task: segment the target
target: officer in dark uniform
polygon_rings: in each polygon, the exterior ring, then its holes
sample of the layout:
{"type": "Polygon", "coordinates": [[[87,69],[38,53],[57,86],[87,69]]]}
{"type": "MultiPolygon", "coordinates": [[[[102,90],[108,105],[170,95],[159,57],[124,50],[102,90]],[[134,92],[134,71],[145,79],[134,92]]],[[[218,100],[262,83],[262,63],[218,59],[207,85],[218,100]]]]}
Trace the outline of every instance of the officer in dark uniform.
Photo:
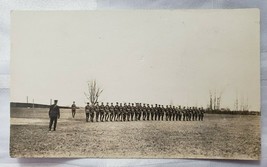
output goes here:
{"type": "Polygon", "coordinates": [[[105,107],[103,102],[102,101],[100,107],[99,105],[100,113],[100,121],[103,122],[104,120],[104,115],[105,107]]]}
{"type": "Polygon", "coordinates": [[[118,114],[119,118],[119,121],[122,121],[123,119],[123,110],[124,106],[123,108],[122,103],[120,103],[119,110],[119,116],[118,114]]]}
{"type": "Polygon", "coordinates": [[[50,120],[49,125],[49,131],[51,131],[52,127],[53,124],[53,130],[56,131],[57,121],[60,117],[60,110],[58,105],[57,104],[58,100],[54,100],[54,104],[50,106],[49,110],[49,114],[48,112],[50,120]]]}
{"type": "Polygon", "coordinates": [[[87,104],[85,107],[86,121],[87,123],[89,119],[90,110],[90,106],[88,101],[87,104]]]}

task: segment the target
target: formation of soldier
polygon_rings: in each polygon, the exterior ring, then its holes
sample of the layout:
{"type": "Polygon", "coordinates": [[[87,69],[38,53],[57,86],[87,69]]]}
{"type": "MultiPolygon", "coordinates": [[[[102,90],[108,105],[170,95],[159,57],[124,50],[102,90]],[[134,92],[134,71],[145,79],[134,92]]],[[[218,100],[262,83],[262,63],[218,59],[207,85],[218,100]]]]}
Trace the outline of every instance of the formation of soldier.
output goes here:
{"type": "Polygon", "coordinates": [[[175,107],[177,106],[167,105],[165,106],[157,104],[154,105],[137,103],[124,103],[124,104],[116,102],[116,104],[110,103],[106,103],[106,106],[102,101],[100,105],[97,103],[94,105],[88,103],[85,107],[86,121],[94,122],[94,121],[98,122],[117,121],[141,121],[139,120],[147,121],[151,120],[152,121],[164,121],[162,120],[169,121],[203,121],[205,111],[203,107],[199,108],[195,107],[185,107],[181,108],[181,106],[175,107]]]}

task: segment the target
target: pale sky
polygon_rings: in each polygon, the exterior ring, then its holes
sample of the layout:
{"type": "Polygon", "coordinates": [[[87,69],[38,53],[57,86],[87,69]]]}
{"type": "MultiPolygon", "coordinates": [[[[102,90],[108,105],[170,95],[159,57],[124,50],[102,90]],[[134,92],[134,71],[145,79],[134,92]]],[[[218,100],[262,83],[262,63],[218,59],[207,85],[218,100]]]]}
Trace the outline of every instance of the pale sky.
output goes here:
{"type": "Polygon", "coordinates": [[[74,100],[78,106],[84,106],[86,101],[84,94],[87,89],[87,81],[96,79],[100,87],[104,89],[99,100],[105,102],[134,102],[166,104],[206,107],[209,102],[209,90],[223,91],[222,96],[221,107],[233,108],[236,96],[247,98],[251,110],[260,110],[260,73],[259,26],[259,9],[241,9],[239,10],[159,10],[85,11],[13,11],[11,15],[11,101],[25,102],[28,95],[30,103],[34,98],[35,103],[49,104],[50,99],[59,99],[59,105],[71,105],[74,100]]]}

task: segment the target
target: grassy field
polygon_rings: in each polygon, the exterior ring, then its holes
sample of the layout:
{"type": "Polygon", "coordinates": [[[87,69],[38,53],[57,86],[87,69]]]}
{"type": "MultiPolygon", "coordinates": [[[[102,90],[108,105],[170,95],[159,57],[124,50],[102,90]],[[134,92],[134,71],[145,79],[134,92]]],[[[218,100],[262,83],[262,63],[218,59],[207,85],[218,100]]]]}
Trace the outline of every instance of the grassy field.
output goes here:
{"type": "Polygon", "coordinates": [[[48,109],[39,109],[11,108],[10,156],[15,157],[77,157],[134,158],[198,158],[229,159],[260,159],[260,117],[251,115],[225,115],[207,114],[203,121],[143,121],[121,122],[85,122],[85,115],[82,109],[77,111],[75,118],[71,118],[71,110],[61,110],[61,117],[58,121],[57,131],[48,132],[48,109]]]}

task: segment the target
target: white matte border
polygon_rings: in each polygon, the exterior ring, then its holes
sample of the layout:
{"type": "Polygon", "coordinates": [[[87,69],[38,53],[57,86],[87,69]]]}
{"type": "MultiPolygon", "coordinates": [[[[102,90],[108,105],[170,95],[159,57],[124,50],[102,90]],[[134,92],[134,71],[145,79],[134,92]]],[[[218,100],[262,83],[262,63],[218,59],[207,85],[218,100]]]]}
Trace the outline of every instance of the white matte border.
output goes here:
{"type": "Polygon", "coordinates": [[[267,32],[267,1],[263,0],[113,0],[45,0],[0,0],[0,110],[0,120],[1,124],[0,129],[0,166],[36,166],[41,164],[43,166],[98,166],[176,166],[194,166],[196,165],[200,167],[209,166],[231,166],[235,167],[242,166],[267,166],[267,110],[267,32]],[[261,14],[261,82],[262,130],[262,156],[261,161],[212,160],[168,159],[15,159],[9,158],[9,131],[10,127],[9,116],[9,76],[10,44],[9,31],[10,33],[10,11],[15,10],[84,10],[107,9],[188,9],[193,9],[239,8],[260,8],[261,14]]]}

